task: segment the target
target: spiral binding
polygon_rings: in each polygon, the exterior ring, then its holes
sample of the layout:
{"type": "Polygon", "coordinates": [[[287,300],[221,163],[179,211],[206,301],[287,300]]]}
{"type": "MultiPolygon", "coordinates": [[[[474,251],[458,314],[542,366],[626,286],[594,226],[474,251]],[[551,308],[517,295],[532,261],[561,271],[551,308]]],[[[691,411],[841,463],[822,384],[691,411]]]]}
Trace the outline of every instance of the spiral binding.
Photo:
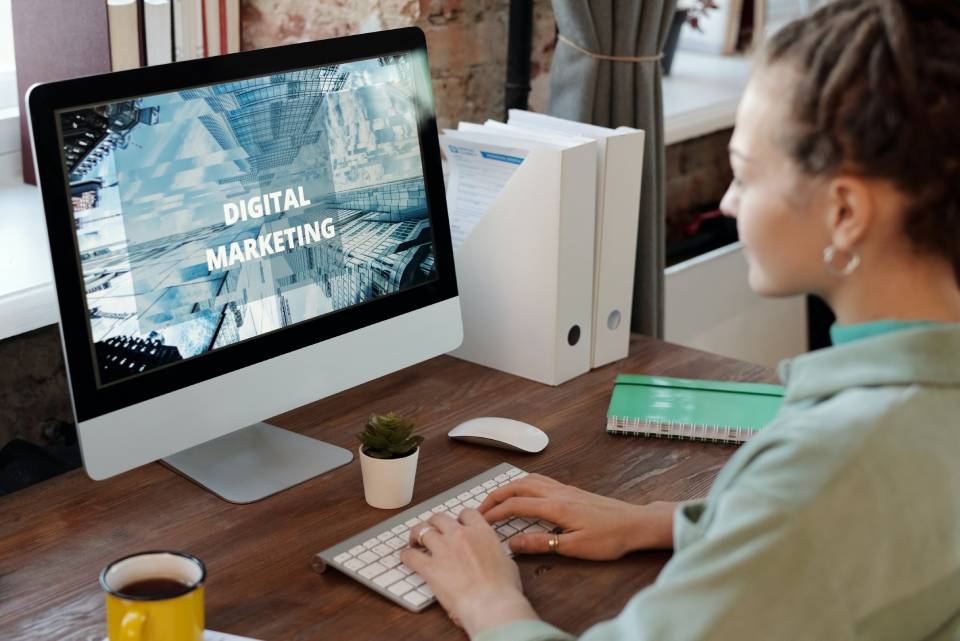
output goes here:
{"type": "Polygon", "coordinates": [[[689,423],[681,423],[666,421],[654,421],[625,417],[607,417],[606,430],[609,434],[643,437],[669,438],[681,440],[726,443],[744,443],[756,434],[754,430],[739,427],[716,424],[712,425],[689,423]]]}

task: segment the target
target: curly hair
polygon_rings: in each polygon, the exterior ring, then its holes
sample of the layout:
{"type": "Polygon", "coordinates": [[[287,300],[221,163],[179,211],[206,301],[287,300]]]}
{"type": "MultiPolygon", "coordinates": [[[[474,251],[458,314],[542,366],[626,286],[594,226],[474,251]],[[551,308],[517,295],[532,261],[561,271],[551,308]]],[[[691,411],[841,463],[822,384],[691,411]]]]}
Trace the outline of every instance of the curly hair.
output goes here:
{"type": "Polygon", "coordinates": [[[791,23],[768,39],[760,58],[763,66],[786,63],[796,70],[800,79],[791,96],[792,126],[778,140],[793,159],[808,175],[828,175],[840,171],[889,180],[911,200],[904,221],[904,231],[917,250],[949,259],[960,284],[960,2],[956,0],[834,0],[809,16],[791,23]]]}

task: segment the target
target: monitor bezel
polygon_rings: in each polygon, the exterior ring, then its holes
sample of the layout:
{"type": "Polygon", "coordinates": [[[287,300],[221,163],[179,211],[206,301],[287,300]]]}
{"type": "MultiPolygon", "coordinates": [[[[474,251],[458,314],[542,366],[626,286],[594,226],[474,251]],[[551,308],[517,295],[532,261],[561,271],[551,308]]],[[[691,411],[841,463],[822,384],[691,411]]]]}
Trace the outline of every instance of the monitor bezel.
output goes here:
{"type": "Polygon", "coordinates": [[[432,90],[427,63],[426,39],[419,27],[407,28],[284,46],[36,85],[27,94],[37,173],[44,207],[60,318],[60,327],[75,414],[81,422],[316,344],[457,296],[457,289],[432,90]],[[190,358],[176,365],[158,368],[102,386],[98,385],[95,359],[65,168],[56,118],[59,111],[270,74],[400,53],[422,54],[423,65],[414,64],[417,94],[415,104],[419,126],[421,158],[433,239],[437,279],[416,286],[190,358]]]}

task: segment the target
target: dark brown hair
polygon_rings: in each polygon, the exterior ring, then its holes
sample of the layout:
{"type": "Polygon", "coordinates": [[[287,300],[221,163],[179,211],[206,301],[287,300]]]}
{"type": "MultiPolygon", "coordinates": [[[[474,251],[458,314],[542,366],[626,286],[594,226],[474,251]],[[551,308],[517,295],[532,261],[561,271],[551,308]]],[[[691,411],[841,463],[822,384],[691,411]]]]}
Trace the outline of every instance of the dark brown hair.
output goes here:
{"type": "Polygon", "coordinates": [[[912,201],[905,215],[905,232],[916,249],[949,258],[960,284],[960,0],[834,0],[806,18],[793,22],[772,36],[761,55],[765,67],[784,62],[798,72],[799,81],[790,97],[794,124],[781,138],[787,152],[809,175],[824,175],[840,171],[889,180],[912,201]]]}

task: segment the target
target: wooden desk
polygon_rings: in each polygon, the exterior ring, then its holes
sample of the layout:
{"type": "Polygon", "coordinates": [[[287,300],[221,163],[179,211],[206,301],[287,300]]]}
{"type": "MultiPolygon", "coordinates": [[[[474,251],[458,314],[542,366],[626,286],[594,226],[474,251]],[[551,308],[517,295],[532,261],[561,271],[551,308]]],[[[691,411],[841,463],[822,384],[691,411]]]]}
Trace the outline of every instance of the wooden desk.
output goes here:
{"type": "MultiPolygon", "coordinates": [[[[96,484],[78,470],[0,500],[0,639],[61,641],[102,639],[105,631],[103,596],[96,580],[101,569],[112,559],[140,550],[181,549],[197,555],[207,564],[207,627],[267,641],[380,638],[386,632],[399,639],[463,639],[438,606],[413,615],[333,570],[319,576],[309,567],[313,554],[394,514],[368,507],[363,500],[359,463],[355,462],[253,505],[230,505],[156,463],[96,484]]],[[[369,413],[393,411],[415,418],[426,434],[413,502],[418,502],[503,461],[633,503],[702,497],[734,448],[726,445],[607,436],[602,427],[613,379],[618,372],[775,382],[774,374],[765,368],[637,336],[629,358],[553,388],[448,357],[440,357],[275,418],[276,424],[355,450],[357,434],[369,413]],[[444,433],[463,420],[482,415],[506,416],[540,426],[552,441],[542,454],[528,455],[448,441],[444,433]]],[[[608,564],[546,556],[529,556],[518,559],[526,593],[543,619],[575,633],[616,614],[633,594],[654,580],[670,553],[647,551],[608,564]]]]}

